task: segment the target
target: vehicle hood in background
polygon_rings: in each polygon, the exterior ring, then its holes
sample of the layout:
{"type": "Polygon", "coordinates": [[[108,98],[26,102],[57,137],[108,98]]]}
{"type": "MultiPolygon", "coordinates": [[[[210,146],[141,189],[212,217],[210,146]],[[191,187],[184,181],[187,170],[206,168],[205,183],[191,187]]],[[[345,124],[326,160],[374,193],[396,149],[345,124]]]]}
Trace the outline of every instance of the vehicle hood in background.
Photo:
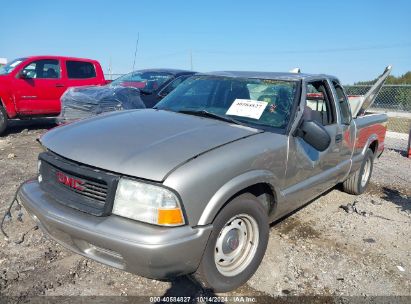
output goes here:
{"type": "Polygon", "coordinates": [[[263,131],[206,118],[166,111],[150,109],[118,112],[93,118],[53,129],[47,133],[41,138],[41,142],[45,147],[59,155],[77,162],[118,173],[155,181],[162,181],[171,170],[194,157],[227,143],[262,132],[263,131]]]}

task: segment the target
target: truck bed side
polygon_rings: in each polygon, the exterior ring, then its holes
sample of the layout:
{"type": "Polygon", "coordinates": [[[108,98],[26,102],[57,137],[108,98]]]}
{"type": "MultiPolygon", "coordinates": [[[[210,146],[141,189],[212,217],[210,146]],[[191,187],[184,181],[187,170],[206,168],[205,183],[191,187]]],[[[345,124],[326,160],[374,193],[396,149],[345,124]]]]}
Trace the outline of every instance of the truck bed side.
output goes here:
{"type": "Polygon", "coordinates": [[[360,167],[362,159],[367,148],[370,147],[373,151],[376,157],[380,156],[384,149],[384,144],[385,136],[387,128],[387,124],[388,118],[386,114],[366,114],[368,115],[360,116],[354,119],[356,127],[356,133],[355,138],[356,138],[353,149],[352,165],[351,172],[355,171],[360,167]]]}

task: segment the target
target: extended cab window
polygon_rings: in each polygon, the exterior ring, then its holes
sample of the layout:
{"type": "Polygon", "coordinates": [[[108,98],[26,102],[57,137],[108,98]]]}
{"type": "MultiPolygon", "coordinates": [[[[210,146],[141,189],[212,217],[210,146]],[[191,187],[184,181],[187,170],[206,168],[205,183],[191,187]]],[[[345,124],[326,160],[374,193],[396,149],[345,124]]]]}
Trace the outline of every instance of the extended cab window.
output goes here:
{"type": "Polygon", "coordinates": [[[331,95],[326,82],[324,81],[315,81],[307,84],[306,91],[306,105],[304,113],[305,120],[312,120],[316,121],[324,126],[329,125],[336,123],[335,112],[333,105],[331,101],[331,95]]]}
{"type": "Polygon", "coordinates": [[[341,117],[341,123],[344,124],[349,125],[352,119],[351,112],[346,95],[343,90],[341,86],[338,82],[333,82],[333,83],[337,96],[339,104],[340,111],[341,117]]]}
{"type": "Polygon", "coordinates": [[[24,78],[41,79],[55,79],[60,78],[60,65],[58,60],[50,59],[46,59],[42,60],[39,60],[32,62],[23,69],[21,73],[24,78]]]}
{"type": "Polygon", "coordinates": [[[89,62],[79,61],[66,61],[66,66],[67,70],[68,78],[75,79],[85,79],[92,78],[96,77],[96,73],[95,68],[93,64],[89,62]]]}

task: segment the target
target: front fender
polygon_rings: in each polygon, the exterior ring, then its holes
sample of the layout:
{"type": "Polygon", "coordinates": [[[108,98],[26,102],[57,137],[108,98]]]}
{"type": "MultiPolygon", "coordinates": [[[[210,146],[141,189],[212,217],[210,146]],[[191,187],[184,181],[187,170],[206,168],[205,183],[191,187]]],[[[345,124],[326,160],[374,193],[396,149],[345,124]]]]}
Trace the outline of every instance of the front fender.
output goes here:
{"type": "Polygon", "coordinates": [[[205,154],[191,160],[170,173],[164,182],[164,185],[175,190],[179,194],[187,216],[188,222],[191,226],[204,225],[212,222],[219,211],[233,196],[248,187],[261,183],[265,183],[273,189],[276,202],[280,204],[283,199],[279,191],[283,186],[287,156],[287,136],[269,132],[265,132],[239,140],[210,151],[205,154]]]}
{"type": "Polygon", "coordinates": [[[225,205],[227,201],[237,193],[249,187],[261,183],[269,184],[276,198],[278,196],[274,185],[278,185],[277,179],[271,171],[265,170],[253,170],[247,172],[232,179],[223,185],[212,197],[206,206],[199,220],[198,225],[205,225],[210,224],[221,209],[225,205]]]}

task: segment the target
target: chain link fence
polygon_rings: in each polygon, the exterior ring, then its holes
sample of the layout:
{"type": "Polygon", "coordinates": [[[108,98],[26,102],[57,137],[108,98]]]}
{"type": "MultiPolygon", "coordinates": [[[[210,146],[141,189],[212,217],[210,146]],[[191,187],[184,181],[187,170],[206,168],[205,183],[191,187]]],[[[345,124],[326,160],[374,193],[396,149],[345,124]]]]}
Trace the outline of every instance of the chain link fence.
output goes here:
{"type": "MultiPolygon", "coordinates": [[[[384,85],[382,88],[369,112],[380,113],[385,113],[389,116],[388,129],[390,131],[404,133],[408,134],[411,127],[411,85],[384,85]]],[[[348,95],[363,95],[370,89],[371,85],[346,85],[345,88],[348,95]]]]}

